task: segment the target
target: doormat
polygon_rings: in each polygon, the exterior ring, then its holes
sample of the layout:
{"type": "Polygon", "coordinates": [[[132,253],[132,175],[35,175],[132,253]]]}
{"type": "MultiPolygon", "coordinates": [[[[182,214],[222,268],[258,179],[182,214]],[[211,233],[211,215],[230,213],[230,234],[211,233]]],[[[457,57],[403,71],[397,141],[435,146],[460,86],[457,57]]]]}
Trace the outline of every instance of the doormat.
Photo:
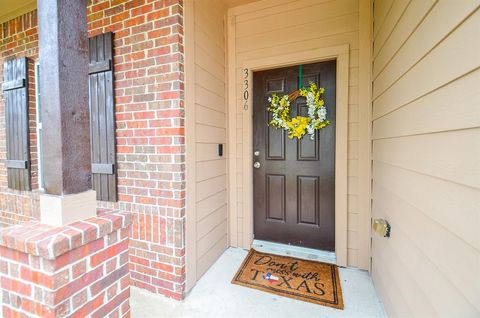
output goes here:
{"type": "Polygon", "coordinates": [[[232,283],[295,299],[314,303],[339,309],[343,309],[343,298],[337,266],[331,264],[264,253],[251,249],[238,271],[232,280],[232,283]]]}

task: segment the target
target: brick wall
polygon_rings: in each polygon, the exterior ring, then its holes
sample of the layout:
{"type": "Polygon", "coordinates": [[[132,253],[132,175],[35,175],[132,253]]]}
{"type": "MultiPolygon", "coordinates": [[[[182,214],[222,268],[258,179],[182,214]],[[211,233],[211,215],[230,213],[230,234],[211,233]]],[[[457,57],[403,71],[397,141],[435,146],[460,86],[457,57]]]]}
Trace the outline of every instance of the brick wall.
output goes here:
{"type": "Polygon", "coordinates": [[[77,222],[67,227],[57,228],[30,222],[4,229],[0,233],[0,285],[2,289],[3,317],[130,317],[129,299],[130,291],[130,283],[128,266],[128,236],[131,219],[129,214],[114,213],[77,222]]]}
{"type": "MultiPolygon", "coordinates": [[[[87,7],[89,36],[110,31],[114,33],[114,54],[116,117],[116,128],[119,202],[115,203],[99,202],[99,207],[133,212],[133,223],[130,235],[130,268],[133,285],[177,299],[183,298],[185,275],[184,223],[185,219],[185,164],[183,54],[183,17],[182,0],[164,0],[160,1],[142,0],[112,0],[106,1],[90,0],[87,7]]],[[[38,217],[38,195],[36,190],[25,193],[6,189],[5,153],[4,102],[0,95],[0,200],[0,222],[12,224],[38,217]]],[[[36,59],[38,55],[37,42],[36,11],[1,25],[3,33],[0,39],[0,51],[2,62],[7,57],[27,56],[36,59]],[[32,21],[25,22],[28,15],[32,21]]],[[[34,101],[33,97],[31,116],[32,175],[36,177],[36,152],[34,101]]]]}

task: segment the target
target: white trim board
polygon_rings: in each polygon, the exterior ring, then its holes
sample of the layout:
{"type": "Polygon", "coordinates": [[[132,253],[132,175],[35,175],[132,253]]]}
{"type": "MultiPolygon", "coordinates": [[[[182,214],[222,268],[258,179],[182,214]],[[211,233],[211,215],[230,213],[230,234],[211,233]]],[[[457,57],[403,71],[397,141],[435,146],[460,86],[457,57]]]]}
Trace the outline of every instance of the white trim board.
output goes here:
{"type": "Polygon", "coordinates": [[[40,63],[38,59],[35,63],[35,67],[34,71],[35,75],[35,87],[36,115],[36,119],[37,153],[38,179],[38,189],[42,191],[44,190],[43,163],[43,156],[42,137],[43,128],[41,120],[41,111],[40,96],[41,94],[39,82],[40,63]]]}

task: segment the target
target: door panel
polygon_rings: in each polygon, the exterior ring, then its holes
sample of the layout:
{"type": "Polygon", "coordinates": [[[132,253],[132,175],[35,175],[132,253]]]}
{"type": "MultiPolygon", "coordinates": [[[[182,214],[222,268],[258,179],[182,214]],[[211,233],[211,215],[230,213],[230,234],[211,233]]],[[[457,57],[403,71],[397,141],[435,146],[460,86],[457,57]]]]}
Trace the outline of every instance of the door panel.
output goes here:
{"type": "MultiPolygon", "coordinates": [[[[326,90],[323,97],[327,106],[328,113],[327,118],[333,123],[316,133],[315,140],[310,140],[308,135],[300,140],[288,138],[284,131],[267,125],[271,116],[267,110],[269,97],[273,92],[281,95],[290,93],[298,88],[298,66],[258,72],[254,73],[253,94],[254,160],[261,165],[254,169],[254,236],[258,239],[333,251],[335,246],[335,191],[335,110],[336,88],[336,61],[329,61],[303,65],[302,84],[307,87],[311,80],[326,90]]],[[[301,97],[291,103],[291,116],[307,115],[306,99],[301,97]]]]}
{"type": "Polygon", "coordinates": [[[319,225],[318,221],[319,219],[318,215],[319,211],[318,192],[318,188],[319,178],[310,176],[298,176],[297,179],[298,216],[298,222],[301,224],[308,224],[319,225]]]}
{"type": "MultiPolygon", "coordinates": [[[[284,130],[280,130],[273,127],[268,127],[267,130],[266,148],[267,150],[267,160],[285,160],[285,139],[286,135],[284,130]]],[[[271,113],[268,112],[266,120],[269,123],[271,119],[271,113]]]]}
{"type": "Polygon", "coordinates": [[[285,221],[285,175],[266,175],[267,180],[266,185],[267,183],[267,219],[272,220],[285,221]]]}

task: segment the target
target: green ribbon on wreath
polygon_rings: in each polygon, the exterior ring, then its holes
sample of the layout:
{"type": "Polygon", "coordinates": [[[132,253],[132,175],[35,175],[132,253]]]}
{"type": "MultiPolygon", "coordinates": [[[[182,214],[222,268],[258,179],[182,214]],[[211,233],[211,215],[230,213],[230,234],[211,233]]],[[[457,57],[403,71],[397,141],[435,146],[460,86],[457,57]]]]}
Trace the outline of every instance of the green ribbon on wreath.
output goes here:
{"type": "Polygon", "coordinates": [[[298,76],[298,89],[301,89],[303,86],[303,67],[301,63],[298,68],[299,75],[298,76]]]}

